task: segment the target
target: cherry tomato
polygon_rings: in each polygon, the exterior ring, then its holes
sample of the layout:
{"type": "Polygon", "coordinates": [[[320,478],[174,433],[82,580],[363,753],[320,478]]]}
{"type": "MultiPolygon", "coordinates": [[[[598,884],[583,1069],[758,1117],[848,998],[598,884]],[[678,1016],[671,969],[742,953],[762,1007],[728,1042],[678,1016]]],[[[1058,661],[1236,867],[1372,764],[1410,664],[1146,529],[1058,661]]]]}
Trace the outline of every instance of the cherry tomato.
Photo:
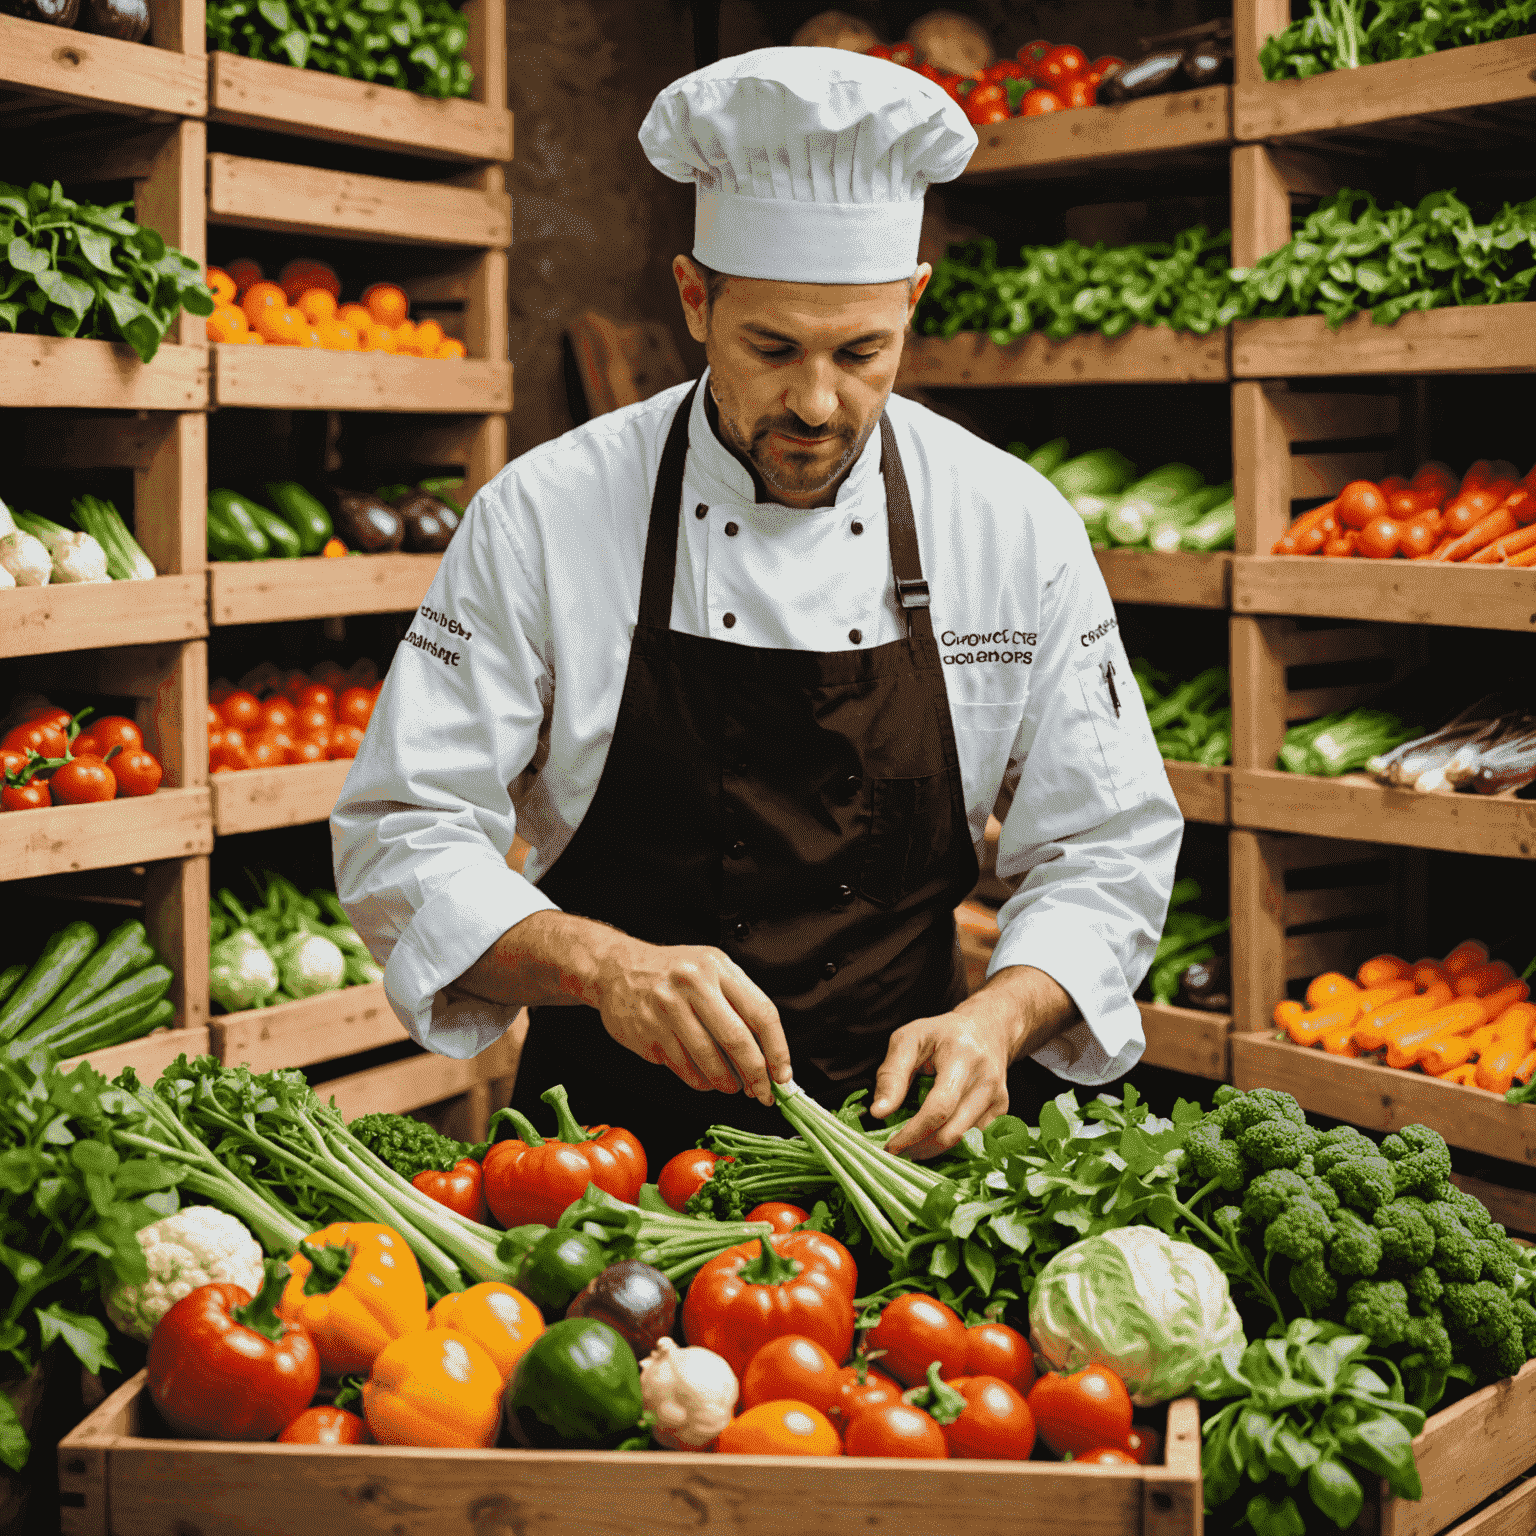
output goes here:
{"type": "Polygon", "coordinates": [[[1391,558],[1397,551],[1401,538],[1403,525],[1386,516],[1379,516],[1367,523],[1359,532],[1357,549],[1360,555],[1375,559],[1391,558]]]}
{"type": "Polygon", "coordinates": [[[225,726],[233,726],[249,731],[261,721],[261,705],[254,694],[244,689],[231,692],[223,701],[220,707],[220,713],[225,726]]]}
{"type": "Polygon", "coordinates": [[[50,792],[56,804],[80,804],[95,803],[115,799],[117,787],[115,775],[110,767],[99,757],[88,755],[73,758],[53,773],[50,783],[50,792]]]}
{"type": "Polygon", "coordinates": [[[64,730],[56,723],[47,719],[39,721],[24,722],[12,728],[0,742],[0,749],[27,751],[32,750],[47,758],[65,757],[68,753],[69,743],[64,730]]]}
{"type": "Polygon", "coordinates": [[[800,1207],[785,1202],[769,1201],[758,1205],[748,1212],[745,1219],[749,1222],[768,1221],[772,1226],[775,1234],[787,1233],[808,1219],[808,1213],[800,1207]]]}
{"type": "Polygon", "coordinates": [[[210,767],[221,766],[240,771],[250,766],[247,751],[247,743],[244,731],[236,727],[228,727],[218,735],[217,746],[210,737],[210,767]]]}
{"type": "Polygon", "coordinates": [[[292,744],[287,750],[289,763],[312,763],[326,760],[326,747],[324,743],[313,739],[300,739],[292,744]]]}
{"type": "Polygon", "coordinates": [[[305,706],[298,709],[296,723],[293,728],[294,734],[302,738],[320,741],[323,745],[327,743],[335,722],[333,714],[329,710],[316,706],[305,706]]]}
{"type": "Polygon", "coordinates": [[[1125,60],[1113,55],[1105,55],[1093,61],[1083,76],[1096,87],[1114,70],[1125,68],[1125,60]]]}
{"type": "Polygon", "coordinates": [[[337,702],[336,712],[338,721],[366,729],[374,709],[375,696],[372,690],[360,687],[351,687],[342,692],[337,702]]]}
{"type": "Polygon", "coordinates": [[[896,1298],[883,1309],[875,1328],[870,1331],[866,1341],[870,1350],[884,1350],[884,1368],[910,1387],[924,1384],[930,1362],[939,1361],[941,1379],[964,1374],[970,1341],[963,1322],[946,1304],[919,1294],[909,1294],[896,1298]]]}
{"type": "Polygon", "coordinates": [[[117,747],[124,753],[142,749],[144,745],[142,731],[135,722],[123,716],[107,716],[91,724],[76,737],[71,747],[72,756],[95,755],[104,758],[117,747]]]}
{"type": "Polygon", "coordinates": [[[254,769],[281,766],[286,764],[286,747],[274,740],[272,736],[264,733],[252,740],[246,750],[249,767],[254,769]]]}
{"type": "Polygon", "coordinates": [[[1021,79],[1030,78],[1030,73],[1020,61],[1004,59],[996,62],[986,68],[982,73],[983,83],[1001,83],[1009,79],[1021,79]]]}
{"type": "Polygon", "coordinates": [[[293,669],[284,675],[279,687],[282,694],[297,707],[303,692],[312,685],[308,674],[298,669],[293,669]]]}
{"type": "Polygon", "coordinates": [[[1421,558],[1429,554],[1439,541],[1438,531],[1431,524],[1415,519],[1399,524],[1399,550],[1407,558],[1421,558]]]}
{"type": "Polygon", "coordinates": [[[966,1329],[968,1342],[964,1374],[971,1377],[990,1376],[1003,1380],[1023,1394],[1028,1393],[1035,1379],[1033,1354],[1028,1339],[1016,1330],[1004,1324],[989,1322],[966,1329]]]}
{"type": "Polygon", "coordinates": [[[895,1380],[881,1372],[870,1368],[866,1359],[859,1355],[853,1363],[840,1369],[837,1395],[828,1415],[840,1429],[845,1431],[849,1423],[867,1408],[883,1404],[900,1403],[903,1389],[895,1380]]]}
{"type": "Polygon", "coordinates": [[[311,683],[301,690],[297,705],[301,715],[305,710],[322,709],[330,719],[334,719],[336,714],[336,693],[330,686],[320,683],[311,683]]]}
{"type": "Polygon", "coordinates": [[[1342,525],[1361,530],[1374,519],[1385,516],[1388,510],[1387,500],[1377,485],[1364,479],[1346,484],[1337,500],[1335,516],[1342,525]]]}
{"type": "Polygon", "coordinates": [[[791,1400],[781,1400],[758,1404],[734,1419],[718,1437],[717,1448],[721,1453],[836,1456],[843,1453],[837,1432],[824,1415],[811,1405],[791,1400]]]}
{"type": "Polygon", "coordinates": [[[207,728],[210,733],[222,730],[224,722],[218,709],[210,702],[207,711],[207,728]]]}
{"type": "Polygon", "coordinates": [[[1096,84],[1085,77],[1080,76],[1069,81],[1064,85],[1065,105],[1072,109],[1090,107],[1096,104],[1096,84]]]}
{"type": "Polygon", "coordinates": [[[1050,87],[1064,86],[1070,81],[1082,75],[1088,69],[1088,61],[1082,50],[1076,46],[1063,44],[1052,48],[1040,59],[1034,74],[1050,87]]]}
{"type": "Polygon", "coordinates": [[[910,43],[903,42],[895,44],[876,44],[865,50],[866,55],[883,58],[906,67],[912,67],[916,56],[915,47],[910,43]]]}
{"type": "Polygon", "coordinates": [[[56,725],[67,735],[73,717],[69,711],[47,704],[42,704],[26,711],[21,717],[20,723],[30,724],[43,723],[51,723],[56,725]]]}
{"type": "Polygon", "coordinates": [[[948,1459],[949,1451],[943,1430],[930,1415],[910,1405],[899,1401],[874,1405],[863,1410],[850,1422],[844,1437],[844,1453],[850,1456],[873,1457],[900,1457],[924,1459],[948,1459]]]}
{"type": "Polygon", "coordinates": [[[5,786],[0,792],[0,809],[7,812],[46,807],[52,804],[48,781],[35,777],[23,786],[5,786]]]}
{"type": "Polygon", "coordinates": [[[984,106],[973,112],[968,112],[968,119],[974,127],[984,127],[1011,120],[1012,114],[1005,103],[993,103],[984,106]]]}
{"type": "Polygon", "coordinates": [[[1132,1425],[1132,1403],[1121,1379],[1103,1366],[1093,1365],[1071,1375],[1047,1373],[1038,1378],[1027,1399],[1040,1436],[1055,1453],[1080,1455],[1102,1446],[1124,1445],[1132,1425]]]}
{"type": "Polygon", "coordinates": [[[681,1213],[688,1202],[711,1176],[718,1156],[708,1149],[692,1148],[677,1154],[665,1164],[657,1179],[658,1192],[669,1207],[681,1213]]]}
{"type": "Polygon", "coordinates": [[[1073,1457],[1074,1463],[1092,1465],[1141,1465],[1129,1451],[1113,1447],[1100,1447],[1073,1457]]]}
{"type": "Polygon", "coordinates": [[[957,1418],[942,1428],[950,1456],[977,1459],[1026,1460],[1032,1452],[1036,1436],[1034,1420],[1024,1397],[1011,1385],[993,1376],[959,1377],[946,1383],[965,1398],[966,1406],[957,1418]]]}
{"type": "Polygon", "coordinates": [[[339,723],[330,734],[327,750],[328,757],[332,759],[351,759],[356,757],[364,738],[364,733],[360,727],[339,723]]]}
{"type": "Polygon", "coordinates": [[[1161,1447],[1161,1436],[1158,1431],[1150,1427],[1133,1424],[1127,1438],[1125,1448],[1136,1463],[1142,1465],[1155,1464],[1158,1460],[1161,1447]]]}
{"type": "Polygon", "coordinates": [[[829,1417],[839,1401],[842,1383],[840,1367],[823,1345],[803,1335],[783,1335],[764,1344],[752,1357],[741,1379],[741,1404],[748,1408],[771,1401],[787,1399],[807,1403],[829,1417]]]}
{"type": "Polygon", "coordinates": [[[298,711],[290,701],[280,695],[268,698],[261,705],[260,717],[263,729],[269,731],[276,730],[291,731],[296,722],[298,711]]]}
{"type": "Polygon", "coordinates": [[[1019,115],[1024,116],[1040,115],[1065,109],[1065,104],[1061,96],[1051,90],[1043,88],[1035,88],[1024,94],[1019,106],[1019,115]]]}
{"type": "Polygon", "coordinates": [[[929,63],[925,62],[916,66],[916,72],[938,84],[954,100],[959,102],[963,94],[960,89],[961,84],[965,77],[939,69],[929,63]]]}
{"type": "Polygon", "coordinates": [[[1053,46],[1050,42],[1038,39],[1024,45],[1018,50],[1017,57],[1026,67],[1035,65],[1049,53],[1053,46]]]}
{"type": "Polygon", "coordinates": [[[1007,115],[1008,93],[1003,85],[990,82],[982,82],[966,94],[962,104],[967,116],[974,123],[978,115],[1001,106],[1007,115]]]}
{"type": "Polygon", "coordinates": [[[353,1445],[374,1443],[365,1420],[350,1411],[329,1406],[311,1406],[305,1410],[277,1436],[278,1443],[320,1445],[353,1445]]]}
{"type": "Polygon", "coordinates": [[[140,749],[135,751],[125,751],[112,760],[111,767],[116,779],[118,797],[139,797],[152,794],[158,789],[163,776],[162,764],[148,751],[140,749]]]}
{"type": "Polygon", "coordinates": [[[0,778],[13,773],[19,773],[26,764],[28,756],[26,752],[16,749],[5,749],[0,751],[0,778]]]}

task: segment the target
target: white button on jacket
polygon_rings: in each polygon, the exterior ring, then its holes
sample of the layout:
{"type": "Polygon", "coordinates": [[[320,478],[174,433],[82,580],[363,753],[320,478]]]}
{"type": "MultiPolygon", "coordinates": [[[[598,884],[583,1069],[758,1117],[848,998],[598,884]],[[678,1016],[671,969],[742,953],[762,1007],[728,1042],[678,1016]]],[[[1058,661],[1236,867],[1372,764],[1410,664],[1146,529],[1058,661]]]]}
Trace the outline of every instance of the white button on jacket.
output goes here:
{"type": "MultiPolygon", "coordinates": [[[[449,1057],[473,1056],[503,1034],[515,1011],[443,994],[509,927],[552,904],[535,885],[567,845],[593,798],[613,733],[638,606],[648,507],[665,435],[686,385],[600,418],[517,459],[477,494],[397,655],[331,821],[338,895],[377,960],[394,1010],[415,1040],[449,1057]],[[533,847],[524,878],[504,863],[516,829],[533,847]]],[[[973,834],[978,845],[1001,790],[1011,790],[996,867],[1015,892],[998,914],[1002,932],[989,970],[1027,963],[1053,976],[1072,996],[1083,1018],[1034,1058],[1070,1082],[1091,1086],[1122,1074],[1138,1061],[1145,1042],[1131,993],[1149,968],[1166,912],[1183,825],[1118,634],[1115,615],[1080,520],[1050,484],[1020,461],[918,405],[893,395],[888,407],[911,491],[973,834]]],[[[890,564],[878,433],[873,434],[830,507],[804,511],[755,502],[751,477],[712,432],[700,391],[693,406],[671,624],[680,631],[751,646],[827,652],[886,644],[905,633],[890,564]]]]}

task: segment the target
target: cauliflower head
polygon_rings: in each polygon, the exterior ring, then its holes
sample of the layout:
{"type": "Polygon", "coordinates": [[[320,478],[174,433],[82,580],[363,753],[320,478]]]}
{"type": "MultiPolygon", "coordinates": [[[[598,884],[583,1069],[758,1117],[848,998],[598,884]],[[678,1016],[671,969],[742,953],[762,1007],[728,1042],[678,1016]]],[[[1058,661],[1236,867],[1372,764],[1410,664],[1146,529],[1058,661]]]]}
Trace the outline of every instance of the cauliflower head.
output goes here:
{"type": "Polygon", "coordinates": [[[119,1285],[103,1298],[109,1319],[121,1332],[147,1343],[157,1323],[173,1305],[198,1288],[216,1282],[230,1282],[255,1295],[262,1287],[264,1252],[250,1231],[235,1217],[209,1206],[190,1206],[143,1228],[136,1234],[146,1258],[150,1278],[142,1284],[119,1285]]]}

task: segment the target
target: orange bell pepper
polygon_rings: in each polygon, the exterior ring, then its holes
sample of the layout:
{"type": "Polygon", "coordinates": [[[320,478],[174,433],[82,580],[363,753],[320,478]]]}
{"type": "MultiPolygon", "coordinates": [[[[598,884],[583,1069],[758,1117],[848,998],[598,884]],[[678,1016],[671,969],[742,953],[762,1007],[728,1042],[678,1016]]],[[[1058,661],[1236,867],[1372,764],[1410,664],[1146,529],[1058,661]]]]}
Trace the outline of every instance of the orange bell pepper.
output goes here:
{"type": "Polygon", "coordinates": [[[1467,1063],[1452,1069],[1441,1076],[1439,1081],[1452,1082],[1462,1086],[1476,1087],[1475,1073],[1476,1069],[1473,1064],[1467,1063]]]}
{"type": "Polygon", "coordinates": [[[519,1359],[545,1329],[540,1311],[529,1298],[506,1283],[485,1281],[462,1292],[449,1292],[430,1309],[428,1326],[434,1329],[450,1329],[474,1339],[493,1360],[505,1381],[509,1379],[519,1359]]]}
{"type": "Polygon", "coordinates": [[[315,1342],[324,1372],[334,1375],[368,1371],[381,1351],[394,1339],[427,1328],[426,1294],[416,1257],[400,1234],[382,1223],[335,1223],[312,1235],[289,1261],[291,1275],[277,1309],[280,1316],[303,1326],[315,1342]]]}
{"type": "Polygon", "coordinates": [[[1356,1044],[1366,1051],[1378,1050],[1387,1044],[1397,1030],[1407,1027],[1412,1021],[1450,1003],[1453,999],[1450,986],[1443,982],[1436,982],[1424,993],[1399,999],[1363,1014],[1357,1019],[1354,1037],[1356,1044]]]}
{"type": "Polygon", "coordinates": [[[1306,989],[1305,998],[1308,1008],[1317,1009],[1332,1003],[1341,1002],[1354,995],[1360,990],[1351,979],[1337,972],[1324,972],[1313,978],[1306,989]]]}
{"type": "Polygon", "coordinates": [[[441,1327],[408,1334],[389,1343],[378,1356],[362,1392],[364,1414],[371,1433],[380,1444],[446,1448],[488,1449],[495,1444],[501,1421],[503,1379],[491,1356],[469,1336],[441,1327]]]}
{"type": "Polygon", "coordinates": [[[1362,988],[1370,988],[1410,977],[1412,969],[1408,963],[1395,955],[1383,954],[1372,958],[1363,963],[1356,974],[1357,984],[1362,988]]]}
{"type": "Polygon", "coordinates": [[[1441,1037],[1473,1033],[1518,998],[1504,995],[1512,988],[1488,998],[1464,998],[1418,1019],[1388,1042],[1386,1064],[1397,1069],[1415,1065],[1434,1043],[1441,1037]]]}

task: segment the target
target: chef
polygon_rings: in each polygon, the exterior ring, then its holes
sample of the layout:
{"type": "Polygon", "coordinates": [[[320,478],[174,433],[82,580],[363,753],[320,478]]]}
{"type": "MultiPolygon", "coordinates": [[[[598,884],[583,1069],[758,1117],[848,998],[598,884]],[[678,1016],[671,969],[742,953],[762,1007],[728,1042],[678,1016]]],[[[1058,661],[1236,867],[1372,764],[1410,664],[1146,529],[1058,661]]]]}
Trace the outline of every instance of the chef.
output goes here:
{"type": "Polygon", "coordinates": [[[1109,1082],[1134,1065],[1145,1043],[1131,992],[1148,969],[1164,918],[1182,826],[1081,520],[1050,485],[1017,459],[892,391],[909,317],[931,273],[916,259],[925,188],[959,175],[977,141],[958,106],[917,72],[837,49],[773,48],[732,57],[674,82],[655,101],[639,137],[660,172],[697,188],[695,246],[673,264],[685,317],[710,364],[701,379],[599,418],[518,458],[477,494],[398,653],[332,821],[338,893],[384,971],[389,1002],[416,1041],[451,1057],[472,1057],[532,1009],[513,1102],[552,1132],[541,1091],[564,1082],[578,1119],[626,1126],[644,1141],[653,1170],[718,1120],[785,1135],[770,1085],[791,1078],[831,1107],[867,1087],[876,1117],[900,1108],[922,1072],[934,1081],[892,1149],[930,1157],[1009,1107],[1029,1112],[1064,1087],[1109,1082]],[[985,986],[967,998],[952,911],[975,885],[985,823],[1007,799],[996,868],[1012,888],[985,986]],[[515,829],[533,846],[521,875],[507,866],[515,829]]]}

